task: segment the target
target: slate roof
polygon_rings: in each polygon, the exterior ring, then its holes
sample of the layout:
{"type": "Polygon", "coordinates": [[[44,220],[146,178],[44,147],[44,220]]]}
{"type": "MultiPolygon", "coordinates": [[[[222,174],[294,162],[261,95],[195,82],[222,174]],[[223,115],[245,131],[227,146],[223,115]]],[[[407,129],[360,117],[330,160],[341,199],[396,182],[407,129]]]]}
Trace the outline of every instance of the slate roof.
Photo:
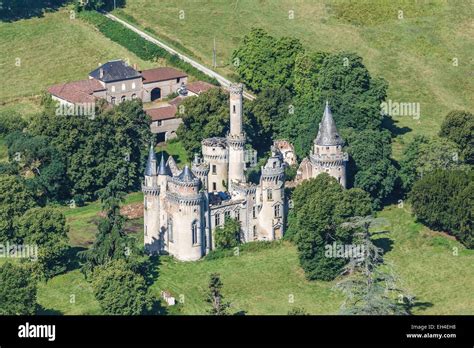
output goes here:
{"type": "Polygon", "coordinates": [[[153,148],[153,145],[150,145],[149,153],[148,157],[147,162],[145,173],[146,176],[150,176],[154,175],[155,172],[156,174],[156,155],[153,148]]]}
{"type": "Polygon", "coordinates": [[[315,140],[315,144],[322,146],[332,146],[343,145],[344,143],[343,139],[340,136],[337,131],[336,125],[334,120],[332,114],[328,101],[326,101],[326,105],[321,123],[319,124],[319,128],[317,136],[315,140]]]}
{"type": "Polygon", "coordinates": [[[113,60],[115,61],[110,61],[104,64],[90,73],[89,76],[101,81],[106,82],[110,82],[135,78],[140,78],[141,74],[133,68],[121,60],[113,60]],[[100,74],[101,68],[103,71],[103,75],[101,78],[100,74]]]}
{"type": "Polygon", "coordinates": [[[184,182],[191,182],[195,181],[197,177],[193,174],[189,167],[186,165],[182,172],[180,174],[177,178],[179,181],[184,182]]]}
{"type": "Polygon", "coordinates": [[[165,175],[172,176],[171,171],[169,167],[165,161],[163,152],[162,151],[161,158],[161,159],[158,172],[159,175],[165,175]]]}
{"type": "Polygon", "coordinates": [[[144,84],[181,78],[187,77],[187,74],[181,71],[168,67],[158,67],[160,68],[155,68],[141,71],[141,76],[142,74],[144,84]]]}

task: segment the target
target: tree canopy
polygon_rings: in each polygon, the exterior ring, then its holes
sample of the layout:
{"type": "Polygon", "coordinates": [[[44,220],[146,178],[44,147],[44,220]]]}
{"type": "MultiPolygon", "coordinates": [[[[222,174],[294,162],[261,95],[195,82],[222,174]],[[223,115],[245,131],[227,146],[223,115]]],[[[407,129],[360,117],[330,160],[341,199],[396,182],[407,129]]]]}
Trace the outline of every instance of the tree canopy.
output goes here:
{"type": "Polygon", "coordinates": [[[0,266],[0,315],[31,315],[35,314],[37,305],[36,298],[37,291],[36,282],[33,278],[29,269],[24,266],[26,265],[16,265],[10,262],[7,262],[0,266]]]}
{"type": "Polygon", "coordinates": [[[468,164],[474,164],[474,116],[471,112],[463,111],[451,111],[445,118],[441,126],[439,135],[448,139],[452,142],[458,145],[461,153],[460,158],[468,164]]]}

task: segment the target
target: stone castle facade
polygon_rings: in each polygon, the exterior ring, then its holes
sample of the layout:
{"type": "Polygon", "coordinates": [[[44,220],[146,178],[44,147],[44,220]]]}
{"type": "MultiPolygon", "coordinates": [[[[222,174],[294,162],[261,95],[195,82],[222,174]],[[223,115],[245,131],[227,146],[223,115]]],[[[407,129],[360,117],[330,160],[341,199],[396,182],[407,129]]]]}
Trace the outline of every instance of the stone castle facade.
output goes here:
{"type": "MultiPolygon", "coordinates": [[[[151,253],[168,253],[183,261],[192,261],[200,259],[215,247],[214,232],[218,226],[223,226],[226,218],[233,218],[241,223],[241,242],[277,240],[281,238],[284,233],[287,211],[285,195],[285,171],[286,164],[282,153],[277,146],[272,146],[272,155],[261,169],[260,184],[246,182],[244,149],[246,142],[246,136],[242,124],[243,106],[242,102],[243,88],[241,84],[235,84],[230,86],[230,133],[225,137],[216,137],[202,140],[202,157],[196,155],[191,167],[186,166],[180,171],[171,155],[166,162],[162,156],[159,162],[151,146],[145,174],[145,180],[142,187],[144,194],[144,239],[145,249],[151,253]]],[[[327,105],[310,160],[298,171],[298,180],[314,177],[322,172],[327,172],[338,179],[341,184],[345,186],[345,162],[342,150],[342,143],[327,105]]]]}

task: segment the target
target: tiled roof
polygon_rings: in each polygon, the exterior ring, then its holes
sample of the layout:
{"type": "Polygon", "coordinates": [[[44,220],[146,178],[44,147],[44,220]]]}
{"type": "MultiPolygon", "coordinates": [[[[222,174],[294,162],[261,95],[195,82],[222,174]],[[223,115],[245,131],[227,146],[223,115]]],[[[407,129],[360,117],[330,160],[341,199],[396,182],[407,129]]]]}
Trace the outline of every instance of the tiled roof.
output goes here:
{"type": "Polygon", "coordinates": [[[129,79],[133,78],[137,78],[141,76],[139,72],[134,69],[121,60],[116,60],[114,61],[110,61],[104,64],[90,73],[89,76],[101,81],[106,82],[110,82],[129,79]],[[102,76],[100,75],[102,71],[102,76]]]}
{"type": "Polygon", "coordinates": [[[144,84],[155,82],[170,80],[179,78],[188,77],[185,73],[170,67],[162,67],[141,71],[143,79],[144,84]]]}
{"type": "Polygon", "coordinates": [[[57,97],[72,103],[79,103],[94,102],[95,98],[92,93],[104,90],[104,88],[100,82],[94,79],[89,79],[87,80],[83,80],[61,84],[54,85],[48,88],[48,92],[57,97]]]}
{"type": "Polygon", "coordinates": [[[215,86],[209,83],[202,81],[196,81],[186,85],[187,90],[194,93],[198,95],[213,88],[215,88],[218,86],[215,86]]]}
{"type": "Polygon", "coordinates": [[[175,118],[176,113],[177,111],[177,107],[173,105],[168,105],[170,106],[167,106],[145,110],[146,113],[151,117],[152,121],[171,119],[175,118]]]}

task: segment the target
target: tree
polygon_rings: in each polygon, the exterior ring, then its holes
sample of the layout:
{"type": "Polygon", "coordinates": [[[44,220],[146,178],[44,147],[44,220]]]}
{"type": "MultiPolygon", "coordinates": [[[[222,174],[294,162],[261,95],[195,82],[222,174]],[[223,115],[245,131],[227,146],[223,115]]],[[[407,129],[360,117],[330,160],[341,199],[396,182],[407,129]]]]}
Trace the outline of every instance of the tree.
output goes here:
{"type": "Polygon", "coordinates": [[[7,175],[0,175],[0,242],[12,241],[15,237],[16,239],[14,222],[26,211],[36,205],[32,195],[27,188],[23,180],[17,176],[7,175]]]}
{"type": "Polygon", "coordinates": [[[184,111],[178,115],[183,122],[177,130],[177,134],[184,146],[187,153],[188,158],[192,158],[194,154],[200,152],[201,148],[201,141],[206,138],[213,137],[224,136],[229,129],[229,106],[228,95],[220,89],[212,89],[203,93],[197,97],[186,98],[180,106],[180,110],[184,111]]]}
{"type": "Polygon", "coordinates": [[[355,252],[351,254],[350,261],[344,268],[342,275],[345,277],[337,283],[336,288],[341,290],[346,297],[341,307],[341,314],[360,315],[378,315],[409,314],[409,307],[412,297],[404,295],[403,290],[396,288],[396,278],[393,274],[393,271],[384,269],[390,266],[384,262],[383,255],[383,250],[374,245],[369,232],[369,228],[380,222],[370,216],[366,217],[355,217],[350,221],[343,224],[343,228],[352,229],[355,237],[354,241],[358,245],[360,252],[355,252]],[[408,298],[408,304],[404,301],[408,298]]]}
{"type": "Polygon", "coordinates": [[[247,87],[257,93],[268,88],[284,88],[292,90],[293,86],[293,73],[296,56],[304,50],[299,40],[287,37],[276,39],[262,29],[257,28],[253,28],[242,40],[239,46],[233,53],[232,58],[238,74],[247,87]]]}
{"type": "Polygon", "coordinates": [[[149,294],[147,285],[143,276],[131,269],[129,264],[124,260],[112,260],[96,268],[93,274],[92,285],[94,294],[100,305],[104,314],[109,315],[137,315],[144,314],[151,309],[153,303],[152,296],[149,294]]]}
{"type": "Polygon", "coordinates": [[[384,200],[388,198],[394,190],[396,181],[398,177],[397,170],[391,159],[391,137],[388,131],[368,130],[357,132],[353,130],[346,131],[344,134],[347,144],[347,150],[350,156],[351,161],[348,168],[349,182],[354,181],[354,187],[360,188],[369,193],[374,201],[374,208],[379,208],[384,200]]]}
{"type": "Polygon", "coordinates": [[[71,183],[68,191],[71,196],[80,195],[88,200],[96,198],[99,190],[105,187],[116,175],[121,170],[125,171],[122,177],[127,190],[135,190],[139,188],[151,135],[149,124],[150,120],[144,111],[140,100],[125,101],[112,108],[106,108],[102,101],[97,103],[94,117],[86,116],[79,116],[57,115],[48,103],[52,103],[45,100],[45,111],[41,114],[34,117],[29,126],[29,132],[33,135],[40,135],[46,137],[51,145],[59,151],[60,157],[65,161],[67,180],[71,183]]]}
{"type": "Polygon", "coordinates": [[[235,247],[240,243],[240,239],[241,227],[239,221],[228,217],[225,221],[224,226],[218,226],[214,233],[215,243],[217,248],[221,248],[226,249],[230,248],[235,247]]]}
{"type": "Polygon", "coordinates": [[[206,301],[212,306],[208,311],[209,314],[214,315],[228,315],[228,308],[230,307],[230,303],[225,302],[222,293],[221,293],[223,285],[219,274],[215,273],[210,275],[209,286],[208,285],[209,291],[206,301]]]}
{"type": "Polygon", "coordinates": [[[23,243],[29,245],[36,245],[38,248],[38,258],[34,263],[33,269],[39,277],[48,279],[65,271],[67,264],[67,252],[69,248],[68,241],[66,221],[64,214],[58,210],[49,207],[43,208],[33,208],[29,210],[18,220],[17,237],[23,243]]]}
{"type": "Polygon", "coordinates": [[[23,119],[19,113],[10,111],[2,111],[0,114],[0,135],[6,135],[13,132],[18,131],[22,131],[27,125],[26,121],[23,119]]]}
{"type": "Polygon", "coordinates": [[[16,265],[10,262],[5,262],[0,268],[0,315],[31,315],[35,314],[37,305],[36,298],[37,290],[35,281],[31,275],[30,270],[24,267],[24,265],[16,265]]]}
{"type": "Polygon", "coordinates": [[[474,116],[471,112],[463,111],[451,111],[445,118],[441,126],[439,134],[440,136],[448,139],[457,144],[461,152],[461,159],[467,163],[474,164],[474,116]]]}
{"type": "Polygon", "coordinates": [[[455,236],[468,248],[474,248],[473,217],[474,205],[472,197],[474,197],[474,174],[472,170],[437,170],[425,175],[413,185],[413,188],[409,196],[416,219],[434,230],[446,231],[455,236]]]}
{"type": "Polygon", "coordinates": [[[331,280],[337,276],[347,261],[343,258],[333,257],[328,257],[326,253],[327,246],[334,243],[343,244],[351,244],[352,236],[347,230],[339,228],[340,224],[356,213],[370,214],[372,210],[370,197],[366,193],[358,189],[344,190],[335,179],[324,173],[313,179],[307,180],[295,188],[292,198],[294,206],[293,215],[289,220],[288,233],[293,235],[298,250],[300,263],[308,279],[331,280]]]}
{"type": "Polygon", "coordinates": [[[28,18],[36,16],[41,16],[45,10],[56,9],[64,4],[67,0],[2,0],[2,6],[0,6],[0,20],[10,21],[17,20],[23,18],[28,18]]]}
{"type": "Polygon", "coordinates": [[[26,133],[15,132],[9,134],[6,139],[10,161],[18,166],[18,170],[26,179],[26,183],[39,198],[48,198],[54,200],[59,200],[67,197],[68,187],[68,183],[66,177],[66,168],[64,162],[59,153],[53,146],[49,144],[49,140],[43,136],[32,136],[26,133]]]}

